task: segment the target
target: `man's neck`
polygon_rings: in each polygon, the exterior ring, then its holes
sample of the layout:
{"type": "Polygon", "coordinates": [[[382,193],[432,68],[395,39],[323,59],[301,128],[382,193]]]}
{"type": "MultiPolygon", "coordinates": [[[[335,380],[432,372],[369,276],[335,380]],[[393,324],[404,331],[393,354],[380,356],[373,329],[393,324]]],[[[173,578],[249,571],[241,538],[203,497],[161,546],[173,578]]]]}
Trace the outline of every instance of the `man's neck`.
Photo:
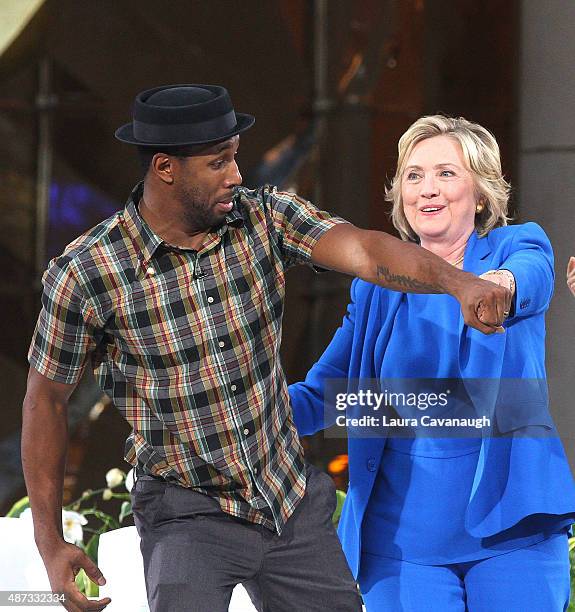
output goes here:
{"type": "Polygon", "coordinates": [[[148,199],[143,195],[138,204],[138,210],[141,217],[146,223],[165,243],[182,248],[200,250],[210,232],[210,229],[198,229],[187,227],[178,206],[172,204],[168,201],[162,201],[161,215],[159,211],[159,208],[149,204],[148,199]]]}

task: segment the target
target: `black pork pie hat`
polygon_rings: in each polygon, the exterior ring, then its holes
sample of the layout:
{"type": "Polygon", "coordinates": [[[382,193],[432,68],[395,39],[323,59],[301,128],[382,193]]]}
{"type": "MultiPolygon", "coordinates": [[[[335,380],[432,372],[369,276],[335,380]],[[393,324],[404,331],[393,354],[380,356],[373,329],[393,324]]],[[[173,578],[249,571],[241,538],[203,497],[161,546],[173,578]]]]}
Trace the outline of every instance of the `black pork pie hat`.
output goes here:
{"type": "Polygon", "coordinates": [[[205,144],[225,140],[250,128],[256,120],[252,115],[235,112],[227,90],[221,86],[197,84],[159,86],[142,92],[135,97],[132,123],[126,124],[116,130],[115,137],[125,143],[142,146],[179,146],[205,144]]]}

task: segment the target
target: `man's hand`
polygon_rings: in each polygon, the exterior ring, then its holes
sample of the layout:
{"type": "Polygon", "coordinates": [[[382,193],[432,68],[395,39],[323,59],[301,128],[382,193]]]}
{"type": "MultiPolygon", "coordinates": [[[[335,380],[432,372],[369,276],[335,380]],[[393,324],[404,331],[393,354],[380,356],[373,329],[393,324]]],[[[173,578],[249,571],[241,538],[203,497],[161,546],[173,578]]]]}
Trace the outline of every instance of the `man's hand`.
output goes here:
{"type": "Polygon", "coordinates": [[[455,296],[460,303],[465,323],[470,326],[486,334],[503,333],[502,323],[509,314],[511,308],[512,294],[507,288],[488,280],[485,280],[470,274],[455,296]]]}
{"type": "Polygon", "coordinates": [[[570,257],[567,268],[567,286],[575,297],[575,257],[570,257]]]}
{"type": "Polygon", "coordinates": [[[64,608],[70,612],[98,611],[102,610],[111,602],[110,598],[106,598],[92,601],[87,599],[79,590],[75,582],[75,576],[82,568],[92,581],[101,586],[105,584],[105,580],[99,569],[87,555],[77,546],[67,543],[62,541],[52,547],[41,551],[53,593],[64,593],[65,600],[63,604],[64,608]]]}

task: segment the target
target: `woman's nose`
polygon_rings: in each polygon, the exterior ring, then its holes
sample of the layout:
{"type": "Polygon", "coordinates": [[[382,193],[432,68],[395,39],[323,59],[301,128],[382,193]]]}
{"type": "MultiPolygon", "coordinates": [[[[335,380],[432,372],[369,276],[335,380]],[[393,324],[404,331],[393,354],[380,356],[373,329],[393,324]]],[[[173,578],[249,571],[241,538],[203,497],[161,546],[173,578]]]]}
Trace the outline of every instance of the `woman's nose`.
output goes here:
{"type": "Polygon", "coordinates": [[[439,191],[437,182],[433,174],[426,174],[422,183],[422,187],[421,194],[424,197],[433,197],[438,195],[439,191]]]}

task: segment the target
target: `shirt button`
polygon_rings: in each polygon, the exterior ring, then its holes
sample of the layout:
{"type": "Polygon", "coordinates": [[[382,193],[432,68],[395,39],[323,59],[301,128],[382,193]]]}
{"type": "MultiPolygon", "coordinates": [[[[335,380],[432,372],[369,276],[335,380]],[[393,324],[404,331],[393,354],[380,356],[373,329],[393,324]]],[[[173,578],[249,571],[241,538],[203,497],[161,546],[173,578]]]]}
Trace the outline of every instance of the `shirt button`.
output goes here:
{"type": "Polygon", "coordinates": [[[230,387],[232,391],[236,391],[237,390],[237,386],[234,384],[232,384],[231,387],[230,387]]]}
{"type": "Polygon", "coordinates": [[[376,470],[377,466],[377,464],[375,458],[372,457],[367,460],[366,465],[368,471],[373,472],[376,470]]]}
{"type": "Polygon", "coordinates": [[[207,299],[208,303],[210,303],[210,304],[214,302],[214,298],[211,296],[210,295],[207,299]]]}
{"type": "Polygon", "coordinates": [[[247,428],[244,428],[243,432],[246,436],[247,435],[250,433],[250,430],[247,428]]]}
{"type": "Polygon", "coordinates": [[[218,344],[220,348],[223,348],[225,345],[226,344],[222,341],[219,341],[218,344]]]}
{"type": "Polygon", "coordinates": [[[151,275],[155,274],[155,269],[151,266],[147,268],[146,271],[147,274],[151,275]]]}
{"type": "Polygon", "coordinates": [[[257,467],[254,467],[253,470],[254,474],[257,474],[258,472],[258,471],[257,467]]]}

